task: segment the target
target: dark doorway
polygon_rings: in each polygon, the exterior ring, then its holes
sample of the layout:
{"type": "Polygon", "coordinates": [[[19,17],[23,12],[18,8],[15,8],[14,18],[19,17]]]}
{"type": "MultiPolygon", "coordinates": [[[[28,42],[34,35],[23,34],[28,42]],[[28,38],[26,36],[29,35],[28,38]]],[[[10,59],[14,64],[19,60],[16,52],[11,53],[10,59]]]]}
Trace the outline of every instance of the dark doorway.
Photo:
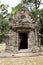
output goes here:
{"type": "Polygon", "coordinates": [[[20,39],[20,44],[19,49],[27,49],[28,48],[27,37],[27,33],[19,33],[20,39]]]}

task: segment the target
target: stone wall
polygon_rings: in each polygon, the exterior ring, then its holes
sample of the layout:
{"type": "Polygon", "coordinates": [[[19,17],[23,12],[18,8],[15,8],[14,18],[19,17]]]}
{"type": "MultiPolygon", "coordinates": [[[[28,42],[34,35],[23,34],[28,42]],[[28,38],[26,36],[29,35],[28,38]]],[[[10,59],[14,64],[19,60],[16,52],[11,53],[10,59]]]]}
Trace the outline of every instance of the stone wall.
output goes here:
{"type": "Polygon", "coordinates": [[[8,51],[15,52],[17,47],[17,43],[16,45],[17,41],[16,35],[17,37],[16,33],[17,32],[15,32],[11,30],[10,29],[9,34],[6,34],[10,37],[8,37],[8,41],[6,43],[6,51],[8,51]]]}

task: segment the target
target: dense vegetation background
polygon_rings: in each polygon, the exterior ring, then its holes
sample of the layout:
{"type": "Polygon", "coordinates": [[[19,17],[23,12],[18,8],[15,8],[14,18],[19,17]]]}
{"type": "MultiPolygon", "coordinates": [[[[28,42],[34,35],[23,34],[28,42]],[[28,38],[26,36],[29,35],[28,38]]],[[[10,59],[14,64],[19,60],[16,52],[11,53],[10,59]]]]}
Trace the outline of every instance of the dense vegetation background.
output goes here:
{"type": "Polygon", "coordinates": [[[2,42],[5,36],[5,34],[9,29],[9,23],[12,16],[14,14],[24,5],[27,5],[27,7],[30,7],[30,12],[32,12],[33,16],[37,18],[35,19],[38,20],[38,30],[40,34],[41,40],[42,43],[43,39],[43,9],[39,9],[41,2],[41,0],[21,0],[21,3],[16,6],[17,7],[12,7],[12,9],[11,13],[8,13],[7,7],[8,9],[9,6],[8,5],[0,4],[0,42],[2,42]]]}

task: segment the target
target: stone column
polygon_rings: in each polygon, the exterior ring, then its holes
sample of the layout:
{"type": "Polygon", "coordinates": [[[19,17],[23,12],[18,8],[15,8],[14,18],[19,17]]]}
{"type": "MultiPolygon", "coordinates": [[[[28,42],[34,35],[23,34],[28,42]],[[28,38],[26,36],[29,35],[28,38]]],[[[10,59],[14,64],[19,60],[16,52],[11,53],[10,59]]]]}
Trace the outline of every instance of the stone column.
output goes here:
{"type": "Polygon", "coordinates": [[[17,43],[17,51],[19,51],[20,41],[20,37],[18,31],[17,34],[17,41],[16,39],[17,43]]]}
{"type": "Polygon", "coordinates": [[[17,41],[16,46],[16,53],[18,50],[18,46],[19,48],[18,44],[19,40],[18,42],[18,31],[16,34],[16,43],[17,41]]]}
{"type": "Polygon", "coordinates": [[[38,46],[38,36],[36,28],[35,31],[35,45],[38,46]]]}
{"type": "Polygon", "coordinates": [[[41,35],[38,35],[39,39],[39,44],[38,45],[41,51],[41,35]]]}
{"type": "Polygon", "coordinates": [[[28,34],[28,46],[30,52],[33,48],[35,44],[35,40],[34,31],[30,30],[30,32],[28,34]]]}
{"type": "Polygon", "coordinates": [[[35,40],[34,31],[30,31],[29,35],[28,36],[28,42],[29,40],[28,44],[31,46],[28,47],[32,46],[30,47],[34,46],[35,42],[35,40]]]}

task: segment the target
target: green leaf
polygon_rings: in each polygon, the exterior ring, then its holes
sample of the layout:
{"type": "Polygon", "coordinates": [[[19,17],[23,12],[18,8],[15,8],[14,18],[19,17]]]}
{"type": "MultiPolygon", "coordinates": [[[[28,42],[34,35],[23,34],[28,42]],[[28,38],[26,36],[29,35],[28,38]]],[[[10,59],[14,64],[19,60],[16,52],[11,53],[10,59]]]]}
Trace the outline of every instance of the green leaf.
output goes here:
{"type": "Polygon", "coordinates": [[[10,13],[15,14],[22,6],[21,2],[20,4],[19,4],[14,8],[12,8],[12,12],[10,13]]]}

